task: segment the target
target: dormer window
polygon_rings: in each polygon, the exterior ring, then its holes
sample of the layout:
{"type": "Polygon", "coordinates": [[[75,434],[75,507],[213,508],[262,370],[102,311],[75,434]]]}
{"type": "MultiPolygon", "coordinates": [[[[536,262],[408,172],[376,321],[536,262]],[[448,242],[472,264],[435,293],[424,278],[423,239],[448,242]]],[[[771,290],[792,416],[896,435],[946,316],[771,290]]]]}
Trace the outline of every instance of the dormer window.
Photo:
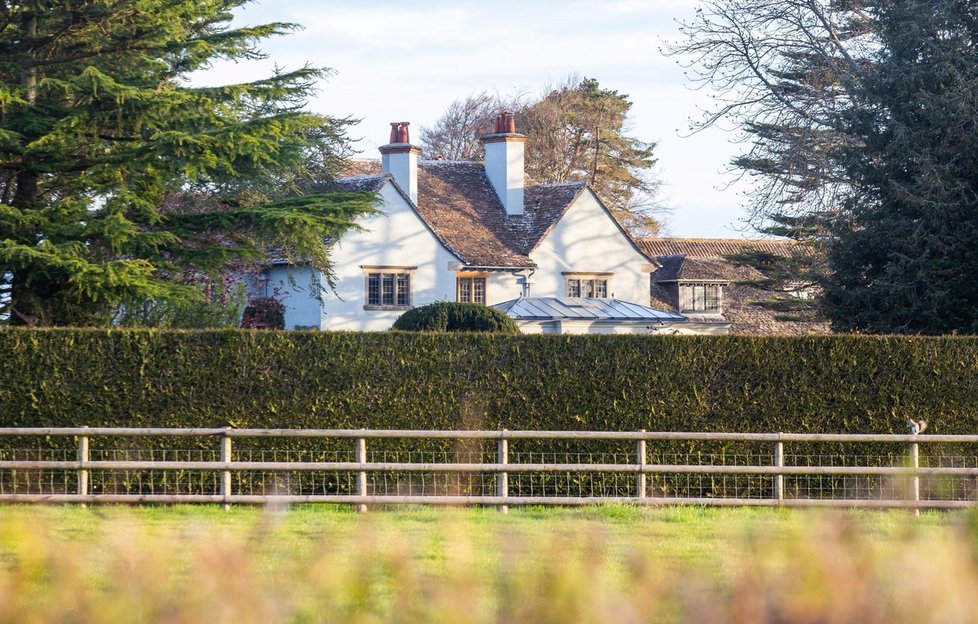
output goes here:
{"type": "Polygon", "coordinates": [[[567,297],[578,298],[609,298],[609,283],[612,273],[575,273],[565,272],[564,274],[566,287],[565,292],[567,297]]]}
{"type": "Polygon", "coordinates": [[[722,309],[722,284],[689,283],[679,284],[680,306],[680,313],[720,313],[722,309]]]}

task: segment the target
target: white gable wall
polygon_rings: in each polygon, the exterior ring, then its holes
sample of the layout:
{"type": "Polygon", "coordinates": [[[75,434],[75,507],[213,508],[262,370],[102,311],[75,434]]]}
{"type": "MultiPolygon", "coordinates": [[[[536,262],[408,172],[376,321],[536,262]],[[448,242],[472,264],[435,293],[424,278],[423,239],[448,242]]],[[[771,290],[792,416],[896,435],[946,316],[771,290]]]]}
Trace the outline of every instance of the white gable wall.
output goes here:
{"type": "MultiPolygon", "coordinates": [[[[331,256],[337,280],[335,294],[323,283],[322,304],[311,294],[313,273],[306,267],[274,267],[268,270],[265,294],[276,297],[286,305],[286,328],[309,327],[336,330],[377,331],[389,329],[403,310],[366,310],[366,284],[364,266],[417,267],[412,274],[412,305],[418,306],[438,301],[456,301],[457,270],[461,265],[459,259],[442,245],[396,188],[387,182],[381,189],[380,213],[357,220],[362,229],[350,231],[331,248],[331,256]]],[[[650,261],[635,249],[590,191],[585,191],[569,207],[563,217],[530,255],[537,266],[531,278],[530,296],[565,296],[565,272],[586,273],[609,273],[609,296],[643,305],[648,303],[650,261]]],[[[488,273],[487,298],[490,305],[520,297],[522,290],[517,271],[493,271],[488,273]]]]}
{"type": "Polygon", "coordinates": [[[336,277],[336,294],[324,284],[323,305],[309,295],[310,271],[299,267],[275,267],[269,271],[269,295],[273,286],[280,288],[279,297],[286,305],[286,328],[310,326],[333,330],[375,331],[388,329],[404,311],[386,311],[365,310],[366,294],[365,266],[417,267],[412,276],[413,305],[417,306],[441,300],[455,301],[456,274],[448,268],[450,264],[457,263],[459,259],[442,245],[400,193],[389,183],[385,183],[380,192],[382,200],[379,213],[356,220],[363,230],[351,230],[331,248],[330,256],[336,277]],[[296,287],[289,286],[286,271],[291,271],[295,277],[296,287]]]}
{"type": "Polygon", "coordinates": [[[614,273],[608,279],[608,295],[624,301],[647,305],[650,297],[650,261],[637,251],[604,209],[591,191],[587,190],[576,199],[553,229],[529,256],[538,266],[533,279],[530,296],[543,297],[566,297],[564,272],[595,273],[614,273]]]}
{"type": "Polygon", "coordinates": [[[520,268],[513,271],[495,271],[488,274],[486,289],[487,289],[487,304],[492,305],[505,302],[520,297],[523,291],[522,284],[520,280],[520,268]]]}

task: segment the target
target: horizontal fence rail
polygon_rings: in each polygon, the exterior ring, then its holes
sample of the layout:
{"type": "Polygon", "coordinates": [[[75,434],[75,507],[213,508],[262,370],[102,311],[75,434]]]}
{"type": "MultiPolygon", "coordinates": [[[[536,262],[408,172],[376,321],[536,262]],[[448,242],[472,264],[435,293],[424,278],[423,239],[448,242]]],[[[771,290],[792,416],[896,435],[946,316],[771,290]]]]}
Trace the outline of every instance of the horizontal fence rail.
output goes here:
{"type": "Polygon", "coordinates": [[[75,427],[71,428],[0,428],[0,502],[65,503],[214,503],[223,505],[314,502],[351,504],[364,511],[368,505],[415,504],[454,505],[493,505],[504,511],[514,505],[575,505],[623,502],[641,505],[675,504],[895,508],[959,508],[973,505],[978,498],[978,435],[894,435],[848,434],[542,431],[307,430],[207,428],[184,429],[75,427]]]}

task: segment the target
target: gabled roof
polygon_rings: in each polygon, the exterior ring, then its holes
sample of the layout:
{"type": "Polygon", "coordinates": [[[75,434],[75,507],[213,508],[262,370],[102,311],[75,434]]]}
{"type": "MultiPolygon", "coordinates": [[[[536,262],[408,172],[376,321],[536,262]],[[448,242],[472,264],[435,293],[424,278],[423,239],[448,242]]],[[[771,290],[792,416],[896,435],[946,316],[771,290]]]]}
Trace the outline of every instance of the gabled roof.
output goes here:
{"type": "MultiPolygon", "coordinates": [[[[329,188],[345,192],[379,192],[385,183],[389,183],[403,198],[406,203],[416,212],[424,225],[443,246],[461,259],[457,250],[437,231],[433,229],[431,225],[418,210],[417,206],[413,204],[407,192],[399,186],[391,174],[370,173],[361,174],[338,178],[331,182],[329,188]]],[[[356,170],[371,170],[380,168],[369,166],[377,163],[358,161],[356,170]]]]}
{"type": "MultiPolygon", "coordinates": [[[[481,162],[422,160],[418,162],[418,198],[416,208],[418,213],[440,240],[467,265],[475,267],[496,267],[529,268],[535,266],[529,255],[561,219],[569,207],[587,188],[586,182],[580,181],[556,184],[529,184],[524,189],[524,215],[508,216],[491,185],[481,162]]],[[[357,161],[353,170],[358,175],[337,179],[342,190],[354,190],[383,180],[379,173],[381,163],[374,161],[357,161]]],[[[641,248],[622,230],[623,234],[641,254],[641,248]]]]}
{"type": "Polygon", "coordinates": [[[529,258],[529,253],[552,224],[558,220],[583,188],[583,184],[532,186],[525,189],[525,207],[523,216],[507,216],[480,163],[461,161],[421,161],[418,170],[418,211],[434,230],[445,238],[468,265],[491,267],[531,267],[536,264],[529,258]]]}
{"type": "Polygon", "coordinates": [[[523,297],[491,306],[517,320],[582,320],[605,321],[637,321],[652,322],[656,321],[683,322],[687,318],[678,314],[654,309],[650,307],[614,299],[555,297],[523,297]]]}

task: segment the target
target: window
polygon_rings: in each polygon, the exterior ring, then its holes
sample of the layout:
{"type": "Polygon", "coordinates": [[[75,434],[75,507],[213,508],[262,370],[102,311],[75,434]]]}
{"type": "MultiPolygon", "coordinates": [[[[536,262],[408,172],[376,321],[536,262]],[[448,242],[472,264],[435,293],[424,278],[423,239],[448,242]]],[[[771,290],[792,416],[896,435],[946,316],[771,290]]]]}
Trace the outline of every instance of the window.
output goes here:
{"type": "Polygon", "coordinates": [[[722,289],[720,284],[680,284],[680,312],[720,312],[721,308],[721,301],[722,289]]]}
{"type": "Polygon", "coordinates": [[[457,282],[457,301],[465,303],[474,303],[487,304],[486,291],[487,278],[485,275],[460,273],[457,282]]]}
{"type": "Polygon", "coordinates": [[[596,274],[576,273],[564,273],[566,280],[566,297],[573,297],[596,298],[608,298],[608,278],[613,274],[607,273],[596,274]]]}
{"type": "Polygon", "coordinates": [[[362,267],[365,273],[366,291],[366,303],[364,308],[370,310],[402,310],[412,307],[412,277],[415,267],[362,267]]]}

